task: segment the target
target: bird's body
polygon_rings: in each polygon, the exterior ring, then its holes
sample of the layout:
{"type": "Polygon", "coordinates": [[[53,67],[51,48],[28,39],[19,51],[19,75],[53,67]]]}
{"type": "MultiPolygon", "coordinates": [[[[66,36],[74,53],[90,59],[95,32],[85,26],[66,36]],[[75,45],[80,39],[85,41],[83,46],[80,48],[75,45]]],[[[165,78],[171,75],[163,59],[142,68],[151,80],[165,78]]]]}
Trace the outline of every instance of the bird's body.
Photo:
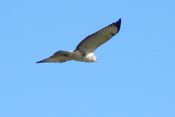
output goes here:
{"type": "Polygon", "coordinates": [[[97,59],[95,55],[93,54],[95,53],[89,53],[85,55],[82,55],[82,53],[78,51],[74,51],[71,55],[73,55],[71,57],[73,60],[87,62],[97,62],[97,59]]]}
{"type": "Polygon", "coordinates": [[[36,63],[51,62],[63,62],[71,60],[73,60],[85,62],[97,62],[97,58],[94,54],[93,52],[100,46],[106,42],[110,39],[116,34],[119,32],[121,23],[121,19],[120,19],[115,23],[113,23],[106,27],[96,32],[91,35],[90,35],[80,42],[74,51],[59,51],[55,53],[50,57],[46,59],[39,61],[36,63]]]}

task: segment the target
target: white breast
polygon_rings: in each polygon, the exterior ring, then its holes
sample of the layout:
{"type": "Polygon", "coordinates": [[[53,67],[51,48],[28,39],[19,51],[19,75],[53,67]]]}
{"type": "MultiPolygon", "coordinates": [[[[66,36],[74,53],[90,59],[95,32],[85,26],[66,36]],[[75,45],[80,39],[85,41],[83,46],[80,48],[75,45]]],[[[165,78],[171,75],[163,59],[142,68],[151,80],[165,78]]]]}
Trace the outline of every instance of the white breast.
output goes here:
{"type": "Polygon", "coordinates": [[[71,58],[77,61],[91,62],[96,62],[97,60],[96,55],[95,57],[94,53],[90,53],[84,56],[82,55],[83,54],[78,51],[74,51],[71,56],[71,58]]]}
{"type": "Polygon", "coordinates": [[[91,53],[87,54],[84,58],[84,60],[87,62],[97,62],[97,59],[95,55],[93,54],[95,53],[91,53]]]}

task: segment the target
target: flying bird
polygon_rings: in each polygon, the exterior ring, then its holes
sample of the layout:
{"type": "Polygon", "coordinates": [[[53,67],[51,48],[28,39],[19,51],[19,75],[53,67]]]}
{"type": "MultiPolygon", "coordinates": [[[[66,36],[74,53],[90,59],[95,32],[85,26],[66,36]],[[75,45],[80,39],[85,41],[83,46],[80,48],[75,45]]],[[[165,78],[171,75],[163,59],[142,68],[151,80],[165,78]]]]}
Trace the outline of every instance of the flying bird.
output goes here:
{"type": "Polygon", "coordinates": [[[96,32],[88,36],[83,40],[79,43],[74,51],[63,51],[61,50],[56,52],[51,56],[50,57],[40,61],[36,62],[36,63],[53,62],[58,62],[60,63],[72,60],[80,61],[85,62],[97,62],[97,58],[94,54],[93,52],[100,46],[109,40],[115,35],[119,32],[121,23],[121,19],[120,19],[116,22],[111,24],[96,32]]]}

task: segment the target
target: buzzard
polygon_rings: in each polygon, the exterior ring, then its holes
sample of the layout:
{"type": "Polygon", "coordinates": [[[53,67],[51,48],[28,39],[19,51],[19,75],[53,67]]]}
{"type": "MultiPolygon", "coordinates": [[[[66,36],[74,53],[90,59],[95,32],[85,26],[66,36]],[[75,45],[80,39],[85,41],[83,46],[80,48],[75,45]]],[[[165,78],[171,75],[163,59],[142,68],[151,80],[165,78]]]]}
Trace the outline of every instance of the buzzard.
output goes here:
{"type": "Polygon", "coordinates": [[[58,51],[48,58],[45,59],[37,62],[36,63],[53,62],[58,62],[60,63],[72,60],[80,61],[85,62],[97,62],[97,58],[94,54],[93,52],[100,46],[106,42],[119,32],[121,23],[121,19],[120,18],[117,22],[113,23],[98,31],[88,36],[78,44],[78,45],[74,51],[61,51],[63,50],[58,51]]]}

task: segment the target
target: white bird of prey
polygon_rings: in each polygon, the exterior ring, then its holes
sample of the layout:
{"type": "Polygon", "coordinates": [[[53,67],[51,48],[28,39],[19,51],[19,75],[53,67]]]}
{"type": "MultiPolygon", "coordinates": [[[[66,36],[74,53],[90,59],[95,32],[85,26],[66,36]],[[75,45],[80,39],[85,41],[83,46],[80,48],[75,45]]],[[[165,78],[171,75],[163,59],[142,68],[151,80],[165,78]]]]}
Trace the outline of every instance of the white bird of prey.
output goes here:
{"type": "Polygon", "coordinates": [[[45,59],[37,62],[36,63],[53,62],[58,62],[60,63],[65,62],[71,60],[73,60],[85,62],[97,62],[97,58],[94,54],[93,52],[100,46],[106,42],[119,32],[121,23],[121,19],[120,18],[117,22],[113,23],[98,31],[86,37],[85,39],[80,42],[74,51],[61,51],[63,50],[58,51],[48,58],[45,59]]]}

